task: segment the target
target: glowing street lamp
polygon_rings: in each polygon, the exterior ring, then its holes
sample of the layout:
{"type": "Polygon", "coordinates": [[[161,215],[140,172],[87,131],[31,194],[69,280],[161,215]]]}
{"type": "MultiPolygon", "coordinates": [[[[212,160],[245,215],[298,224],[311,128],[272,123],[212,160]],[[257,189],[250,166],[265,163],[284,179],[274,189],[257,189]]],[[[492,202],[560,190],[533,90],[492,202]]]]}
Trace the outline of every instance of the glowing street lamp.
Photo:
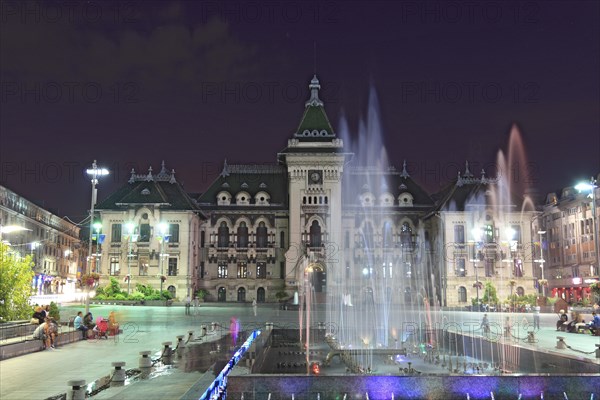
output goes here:
{"type": "Polygon", "coordinates": [[[595,253],[596,257],[596,263],[600,269],[600,241],[598,237],[598,232],[597,225],[598,223],[596,213],[597,204],[596,203],[596,197],[597,181],[592,177],[589,182],[583,182],[576,185],[575,188],[580,191],[590,191],[592,200],[592,219],[593,225],[595,253]]]}
{"type": "MultiPolygon", "coordinates": [[[[93,164],[91,169],[87,169],[86,172],[91,178],[92,191],[91,194],[90,222],[89,242],[88,247],[88,261],[86,266],[86,270],[88,273],[95,272],[95,263],[94,266],[94,270],[90,270],[90,262],[92,259],[92,243],[94,219],[94,208],[96,203],[97,197],[97,191],[96,186],[98,183],[98,178],[109,174],[108,170],[104,168],[98,168],[96,160],[94,160],[93,164]]],[[[86,300],[85,305],[85,309],[86,315],[89,311],[89,290],[88,290],[85,297],[86,300]]],[[[98,241],[99,243],[99,236],[98,241]]]]}
{"type": "Polygon", "coordinates": [[[15,225],[8,225],[4,226],[0,225],[0,243],[3,243],[2,239],[2,235],[4,234],[8,234],[21,231],[30,231],[30,229],[21,226],[15,225]]]}
{"type": "MultiPolygon", "coordinates": [[[[96,203],[97,197],[97,191],[96,186],[98,182],[98,177],[108,175],[109,171],[104,168],[98,168],[96,161],[95,159],[93,163],[91,169],[86,170],[87,174],[91,177],[92,192],[91,197],[90,222],[89,244],[88,251],[88,265],[86,266],[87,272],[96,272],[90,270],[89,265],[89,260],[91,260],[92,254],[92,229],[94,225],[93,221],[94,213],[94,208],[96,203]]],[[[87,306],[86,309],[87,312],[87,306]]]]}

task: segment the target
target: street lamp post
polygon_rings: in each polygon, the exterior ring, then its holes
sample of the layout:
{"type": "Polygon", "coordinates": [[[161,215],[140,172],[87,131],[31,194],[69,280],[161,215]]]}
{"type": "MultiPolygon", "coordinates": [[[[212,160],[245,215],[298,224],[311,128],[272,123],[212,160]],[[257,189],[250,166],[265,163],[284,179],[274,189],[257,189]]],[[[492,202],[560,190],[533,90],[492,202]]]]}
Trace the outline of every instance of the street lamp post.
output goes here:
{"type": "Polygon", "coordinates": [[[133,258],[132,249],[132,243],[137,241],[137,235],[133,232],[135,232],[135,226],[132,222],[128,222],[126,226],[128,237],[128,249],[127,264],[128,268],[127,283],[127,291],[128,295],[130,294],[131,276],[131,258],[133,258]]]}
{"type": "MultiPolygon", "coordinates": [[[[540,236],[540,260],[539,260],[541,271],[541,278],[542,282],[544,282],[545,282],[544,275],[544,264],[545,262],[543,250],[543,235],[546,234],[546,231],[539,230],[538,233],[540,236]]],[[[542,294],[544,298],[546,295],[546,291],[545,286],[547,286],[543,283],[542,285],[542,294]]]]}
{"type": "Polygon", "coordinates": [[[165,223],[160,223],[158,227],[159,228],[159,232],[161,239],[161,247],[159,259],[160,267],[160,294],[162,297],[163,287],[163,279],[164,275],[163,264],[164,264],[163,259],[165,255],[164,250],[165,242],[167,242],[170,236],[168,233],[169,226],[165,223]]]}
{"type": "Polygon", "coordinates": [[[592,177],[588,183],[584,182],[578,184],[574,187],[580,191],[590,191],[592,200],[592,217],[594,238],[595,254],[596,258],[597,270],[600,270],[600,241],[598,237],[598,231],[597,227],[598,223],[596,213],[596,196],[595,194],[597,186],[597,181],[592,177]]]}
{"type": "Polygon", "coordinates": [[[86,265],[86,269],[88,273],[95,272],[95,264],[94,267],[94,272],[89,268],[92,255],[92,243],[94,210],[97,198],[97,190],[96,186],[98,182],[98,177],[101,176],[108,175],[109,171],[104,168],[98,168],[96,160],[94,160],[93,164],[91,169],[86,170],[87,174],[91,177],[92,192],[91,197],[90,220],[89,247],[88,245],[88,265],[86,265]]]}
{"type": "Polygon", "coordinates": [[[93,222],[93,227],[96,233],[95,232],[96,244],[96,253],[92,256],[94,256],[94,267],[92,272],[100,271],[101,269],[101,243],[102,245],[101,235],[100,230],[101,232],[102,224],[99,222],[95,222],[94,224],[93,222]],[[98,268],[98,265],[100,265],[100,268],[98,268]]]}
{"type": "MultiPolygon", "coordinates": [[[[97,191],[96,186],[98,182],[98,177],[101,176],[108,175],[109,171],[104,168],[98,168],[96,160],[94,160],[93,164],[91,169],[87,169],[86,172],[91,178],[92,191],[91,196],[90,221],[89,243],[88,246],[88,261],[86,267],[86,272],[88,273],[95,272],[95,264],[93,272],[90,268],[90,263],[92,259],[92,247],[94,208],[96,203],[97,197],[97,191]]],[[[86,287],[85,305],[85,309],[86,315],[89,311],[89,288],[86,287]]]]}

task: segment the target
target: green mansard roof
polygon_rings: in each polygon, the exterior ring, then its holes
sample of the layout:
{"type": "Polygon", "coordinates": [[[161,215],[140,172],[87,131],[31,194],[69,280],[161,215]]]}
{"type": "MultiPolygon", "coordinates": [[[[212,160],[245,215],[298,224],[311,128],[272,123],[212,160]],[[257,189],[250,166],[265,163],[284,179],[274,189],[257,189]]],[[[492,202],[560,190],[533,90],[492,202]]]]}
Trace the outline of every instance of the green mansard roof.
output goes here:
{"type": "Polygon", "coordinates": [[[325,112],[323,102],[319,99],[318,92],[320,88],[319,81],[315,74],[309,86],[311,90],[311,97],[305,104],[305,111],[297,131],[295,132],[294,137],[303,141],[329,141],[335,137],[335,133],[325,112]]]}
{"type": "Polygon", "coordinates": [[[132,170],[132,175],[128,183],[114,192],[96,206],[97,210],[114,210],[143,205],[152,205],[160,207],[161,209],[176,210],[188,210],[197,211],[198,208],[194,201],[185,191],[181,185],[175,180],[175,171],[167,172],[163,162],[162,170],[157,174],[153,176],[151,166],[147,174],[136,174],[132,170]]]}

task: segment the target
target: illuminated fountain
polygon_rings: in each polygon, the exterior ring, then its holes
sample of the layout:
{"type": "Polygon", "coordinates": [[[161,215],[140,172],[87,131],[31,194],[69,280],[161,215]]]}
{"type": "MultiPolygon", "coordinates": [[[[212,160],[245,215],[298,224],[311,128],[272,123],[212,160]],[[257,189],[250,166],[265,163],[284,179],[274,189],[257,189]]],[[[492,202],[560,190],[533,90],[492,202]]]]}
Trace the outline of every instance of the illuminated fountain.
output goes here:
{"type": "MultiPolygon", "coordinates": [[[[532,200],[514,201],[527,190],[522,178],[526,176],[523,143],[515,126],[510,133],[508,157],[499,152],[495,171],[482,171],[477,178],[467,166],[435,202],[410,176],[405,163],[400,171],[390,168],[384,144],[375,91],[371,89],[366,120],[359,122],[357,140],[352,141],[347,122],[342,118],[338,131],[345,144],[344,151],[355,154],[352,163],[344,165],[341,226],[329,227],[330,231],[341,232],[340,243],[334,243],[335,259],[308,247],[298,262],[299,329],[275,328],[258,341],[254,365],[250,374],[231,377],[231,398],[266,398],[276,392],[280,398],[433,399],[471,399],[518,398],[543,399],[546,389],[570,388],[590,396],[599,377],[552,376],[526,375],[553,372],[555,355],[542,354],[518,345],[520,331],[513,329],[503,333],[501,326],[486,337],[478,331],[480,315],[444,311],[448,282],[448,257],[460,254],[475,271],[477,300],[480,299],[479,269],[483,279],[497,281],[504,291],[498,297],[508,298],[507,283],[511,279],[533,284],[531,258],[518,243],[529,228],[533,209],[532,200]],[[466,231],[462,241],[450,248],[453,214],[462,214],[466,231]],[[327,273],[326,303],[322,304],[319,277],[327,273]],[[462,204],[453,203],[454,192],[465,192],[462,204]],[[514,276],[526,269],[529,276],[514,276]],[[526,221],[514,230],[515,221],[526,221]],[[497,224],[489,230],[490,220],[497,224]]],[[[593,372],[597,365],[572,364],[572,359],[561,365],[582,372],[593,372]]],[[[341,204],[333,198],[330,204],[341,204]]]]}

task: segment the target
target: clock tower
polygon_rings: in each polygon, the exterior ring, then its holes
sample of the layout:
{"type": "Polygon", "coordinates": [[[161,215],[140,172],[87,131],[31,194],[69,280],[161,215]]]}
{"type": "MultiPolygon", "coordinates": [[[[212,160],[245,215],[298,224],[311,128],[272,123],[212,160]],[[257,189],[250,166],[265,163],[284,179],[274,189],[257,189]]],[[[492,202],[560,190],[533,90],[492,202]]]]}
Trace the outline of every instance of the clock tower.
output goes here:
{"type": "Polygon", "coordinates": [[[286,165],[288,176],[289,211],[289,247],[286,254],[285,284],[289,291],[297,290],[308,264],[313,266],[314,273],[313,284],[318,299],[324,299],[327,287],[335,283],[327,281],[327,275],[344,265],[342,248],[342,183],[345,163],[351,158],[352,154],[344,152],[343,141],[337,137],[324,110],[324,105],[319,97],[320,81],[314,76],[310,83],[310,98],[305,104],[304,114],[299,126],[285,149],[279,153],[279,160],[286,165]]]}

